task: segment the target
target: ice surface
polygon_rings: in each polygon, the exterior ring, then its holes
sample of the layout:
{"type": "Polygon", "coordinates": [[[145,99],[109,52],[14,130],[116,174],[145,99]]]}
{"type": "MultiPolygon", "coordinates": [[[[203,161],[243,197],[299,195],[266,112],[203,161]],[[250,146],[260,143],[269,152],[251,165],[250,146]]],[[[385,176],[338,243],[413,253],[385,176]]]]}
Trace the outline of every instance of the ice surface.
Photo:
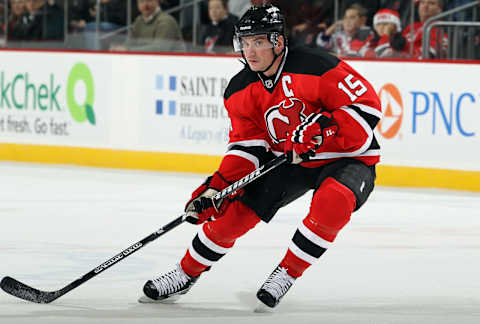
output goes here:
{"type": "MultiPolygon", "coordinates": [[[[278,323],[480,323],[480,194],[435,190],[414,190],[378,187],[364,207],[354,215],[333,246],[293,287],[273,313],[255,313],[257,289],[282,258],[298,223],[307,211],[310,193],[281,210],[269,225],[261,224],[237,242],[235,248],[198,281],[191,291],[174,305],[143,304],[137,303],[144,281],[172,268],[185,251],[198,228],[189,224],[182,225],[88,282],[48,305],[38,305],[15,298],[0,290],[0,323],[70,324],[81,323],[192,323],[201,324],[278,323]]],[[[0,163],[0,276],[9,275],[31,286],[44,290],[58,290],[179,215],[190,192],[205,176],[196,175],[25,164],[0,163]]]]}

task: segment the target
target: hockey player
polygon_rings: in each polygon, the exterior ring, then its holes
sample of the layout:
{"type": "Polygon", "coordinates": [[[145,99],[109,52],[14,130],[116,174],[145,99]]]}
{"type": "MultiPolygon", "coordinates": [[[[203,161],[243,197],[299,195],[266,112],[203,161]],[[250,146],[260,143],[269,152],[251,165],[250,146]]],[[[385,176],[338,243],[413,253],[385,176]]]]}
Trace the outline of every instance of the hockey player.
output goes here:
{"type": "Polygon", "coordinates": [[[216,172],[194,191],[185,208],[189,223],[203,224],[180,262],[174,270],[146,282],[140,302],[169,300],[187,292],[203,273],[231,249],[237,239],[254,227],[261,220],[268,223],[279,209],[309,191],[314,190],[309,212],[299,224],[284,257],[257,292],[258,300],[270,307],[275,307],[298,277],[327,250],[339,232],[348,222],[352,213],[363,205],[374,187],[375,165],[379,160],[379,146],[372,131],[381,117],[380,102],[372,86],[346,63],[329,54],[306,49],[289,50],[285,34],[285,20],[279,9],[271,5],[250,8],[236,25],[234,44],[245,60],[245,67],[230,82],[224,94],[224,102],[231,121],[228,150],[216,172]],[[285,153],[289,162],[278,167],[214,207],[211,198],[214,194],[271,159],[285,153]]]}

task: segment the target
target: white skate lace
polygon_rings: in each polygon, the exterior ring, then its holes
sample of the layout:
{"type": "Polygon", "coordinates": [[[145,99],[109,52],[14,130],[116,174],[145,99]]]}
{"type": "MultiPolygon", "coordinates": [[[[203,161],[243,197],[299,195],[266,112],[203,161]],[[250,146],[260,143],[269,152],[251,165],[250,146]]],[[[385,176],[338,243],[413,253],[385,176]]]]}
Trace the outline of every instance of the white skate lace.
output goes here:
{"type": "Polygon", "coordinates": [[[160,296],[177,292],[181,289],[190,281],[190,277],[185,273],[179,263],[175,269],[163,275],[158,278],[151,280],[159,292],[160,296]]]}
{"type": "Polygon", "coordinates": [[[296,278],[290,276],[287,272],[287,269],[282,267],[278,267],[269,277],[265,282],[262,287],[264,290],[268,291],[271,295],[277,299],[283,296],[288,290],[292,285],[296,278]]]}

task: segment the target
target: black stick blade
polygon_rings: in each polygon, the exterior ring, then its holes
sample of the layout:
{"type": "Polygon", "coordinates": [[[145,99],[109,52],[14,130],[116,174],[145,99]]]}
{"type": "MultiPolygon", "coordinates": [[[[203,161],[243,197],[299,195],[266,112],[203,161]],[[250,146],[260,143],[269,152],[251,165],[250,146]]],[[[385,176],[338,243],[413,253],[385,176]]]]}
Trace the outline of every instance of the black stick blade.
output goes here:
{"type": "Polygon", "coordinates": [[[16,297],[29,301],[37,303],[49,303],[59,297],[59,292],[47,292],[36,289],[22,283],[13,278],[7,276],[2,279],[0,283],[0,287],[7,293],[16,297]]]}

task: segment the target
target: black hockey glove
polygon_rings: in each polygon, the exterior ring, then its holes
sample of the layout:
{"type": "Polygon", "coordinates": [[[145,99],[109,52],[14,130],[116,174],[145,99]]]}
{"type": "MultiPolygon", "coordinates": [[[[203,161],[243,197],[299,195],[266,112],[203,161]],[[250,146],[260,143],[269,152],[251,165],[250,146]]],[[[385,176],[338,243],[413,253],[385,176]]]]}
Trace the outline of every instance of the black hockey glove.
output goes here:
{"type": "Polygon", "coordinates": [[[210,219],[213,220],[221,216],[225,206],[223,200],[217,201],[214,204],[213,196],[221,190],[230,184],[221,176],[219,172],[215,172],[213,175],[208,177],[192,194],[190,200],[186,203],[185,210],[187,216],[186,221],[193,224],[201,224],[210,219]]]}
{"type": "Polygon", "coordinates": [[[315,152],[327,139],[336,134],[338,126],[334,121],[330,113],[326,112],[314,113],[309,116],[299,125],[295,129],[292,133],[287,136],[284,148],[285,154],[289,163],[297,164],[308,160],[315,155],[315,152]]]}

